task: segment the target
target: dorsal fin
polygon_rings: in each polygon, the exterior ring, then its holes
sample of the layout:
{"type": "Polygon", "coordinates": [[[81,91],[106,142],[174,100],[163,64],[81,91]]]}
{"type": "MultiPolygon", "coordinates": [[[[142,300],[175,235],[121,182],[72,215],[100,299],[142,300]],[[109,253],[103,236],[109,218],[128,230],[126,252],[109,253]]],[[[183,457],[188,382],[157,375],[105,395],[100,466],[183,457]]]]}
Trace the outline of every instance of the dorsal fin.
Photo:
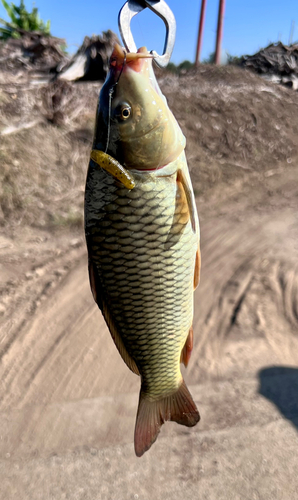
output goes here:
{"type": "Polygon", "coordinates": [[[181,352],[181,356],[180,361],[181,362],[183,363],[185,367],[187,367],[191,356],[191,354],[193,347],[193,328],[192,325],[189,331],[188,336],[185,343],[183,348],[181,352]]]}

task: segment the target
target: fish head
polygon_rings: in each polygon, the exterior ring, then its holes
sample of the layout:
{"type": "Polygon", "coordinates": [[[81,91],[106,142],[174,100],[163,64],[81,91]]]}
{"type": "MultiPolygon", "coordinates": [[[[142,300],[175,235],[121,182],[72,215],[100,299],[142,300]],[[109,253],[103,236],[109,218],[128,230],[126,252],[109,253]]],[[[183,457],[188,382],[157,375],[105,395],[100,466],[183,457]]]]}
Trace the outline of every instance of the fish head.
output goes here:
{"type": "Polygon", "coordinates": [[[110,60],[110,71],[100,93],[94,144],[94,148],[106,151],[128,169],[147,170],[153,170],[167,165],[178,157],[185,147],[185,138],[177,122],[169,108],[156,80],[152,66],[153,57],[144,46],[135,53],[126,53],[117,43],[110,60]]]}

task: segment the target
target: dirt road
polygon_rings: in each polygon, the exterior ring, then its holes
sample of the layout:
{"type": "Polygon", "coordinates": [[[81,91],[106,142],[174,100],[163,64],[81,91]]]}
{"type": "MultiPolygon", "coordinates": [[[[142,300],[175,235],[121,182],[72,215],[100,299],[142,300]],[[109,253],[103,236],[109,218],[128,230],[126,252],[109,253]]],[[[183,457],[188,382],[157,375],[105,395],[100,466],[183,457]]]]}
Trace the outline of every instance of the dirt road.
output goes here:
{"type": "Polygon", "coordinates": [[[133,434],[139,387],[138,377],[129,372],[116,351],[101,315],[93,302],[87,278],[86,251],[82,232],[52,235],[42,230],[20,229],[20,239],[3,237],[0,242],[2,291],[1,314],[0,374],[1,386],[0,429],[0,497],[4,499],[153,499],[157,500],[198,498],[212,500],[248,499],[283,500],[298,498],[298,300],[298,165],[281,164],[272,171],[252,175],[250,182],[215,190],[209,200],[197,200],[201,223],[203,267],[200,286],[195,296],[194,351],[185,376],[201,414],[201,422],[192,430],[170,423],[164,426],[156,443],[142,459],[136,459],[133,449],[133,434]]]}

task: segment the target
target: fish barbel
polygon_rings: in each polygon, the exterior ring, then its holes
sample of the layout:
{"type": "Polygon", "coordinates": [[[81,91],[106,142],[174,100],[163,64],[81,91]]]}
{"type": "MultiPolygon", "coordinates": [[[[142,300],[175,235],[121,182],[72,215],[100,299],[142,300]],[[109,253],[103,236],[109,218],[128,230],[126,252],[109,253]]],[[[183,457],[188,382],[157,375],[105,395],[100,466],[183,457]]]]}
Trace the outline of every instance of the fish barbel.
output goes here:
{"type": "Polygon", "coordinates": [[[188,364],[192,348],[193,292],[198,284],[200,263],[199,242],[199,225],[194,196],[184,151],[185,139],[158,86],[152,67],[152,57],[144,47],[136,53],[127,53],[117,44],[110,60],[110,71],[100,93],[93,146],[87,177],[85,199],[85,228],[89,259],[89,277],[94,298],[102,312],[114,341],[123,359],[130,369],[141,377],[141,389],[135,429],[135,452],[140,457],[156,439],[162,424],[168,419],[187,426],[194,426],[201,418],[181,375],[180,363],[188,364]]]}

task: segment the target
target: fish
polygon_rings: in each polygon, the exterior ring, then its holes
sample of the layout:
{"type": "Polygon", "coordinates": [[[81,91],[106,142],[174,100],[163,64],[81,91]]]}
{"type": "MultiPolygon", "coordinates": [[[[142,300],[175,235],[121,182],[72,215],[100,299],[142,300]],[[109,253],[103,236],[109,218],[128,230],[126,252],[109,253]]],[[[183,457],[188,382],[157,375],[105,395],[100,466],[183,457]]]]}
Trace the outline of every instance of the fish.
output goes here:
{"type": "Polygon", "coordinates": [[[155,441],[164,422],[170,420],[189,427],[195,426],[200,419],[200,415],[181,373],[180,364],[188,365],[193,345],[193,294],[199,283],[200,265],[200,242],[199,223],[194,194],[185,155],[186,140],[159,87],[152,66],[152,56],[144,46],[135,53],[127,52],[116,43],[111,57],[109,73],[99,95],[93,144],[87,174],[85,194],[85,227],[90,285],[94,299],[101,311],[120,355],[131,371],[140,376],[141,384],[134,436],[135,453],[140,458],[155,441]]]}

